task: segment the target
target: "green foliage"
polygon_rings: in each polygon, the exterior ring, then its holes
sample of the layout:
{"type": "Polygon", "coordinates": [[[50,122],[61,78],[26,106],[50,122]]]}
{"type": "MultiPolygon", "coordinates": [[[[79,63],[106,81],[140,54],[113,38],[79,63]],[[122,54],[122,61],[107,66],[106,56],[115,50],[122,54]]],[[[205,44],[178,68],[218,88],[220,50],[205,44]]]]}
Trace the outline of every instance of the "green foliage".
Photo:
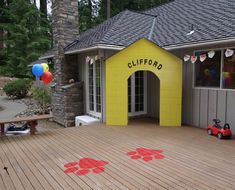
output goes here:
{"type": "Polygon", "coordinates": [[[4,4],[4,6],[0,8],[0,30],[5,31],[4,40],[6,47],[0,51],[0,69],[7,75],[19,77],[23,77],[29,75],[30,69],[26,66],[38,58],[41,54],[50,48],[51,40],[50,27],[51,29],[50,22],[41,13],[36,6],[25,0],[13,0],[8,4],[4,4]]]}
{"type": "Polygon", "coordinates": [[[79,0],[78,3],[79,22],[79,26],[80,32],[83,32],[95,26],[95,20],[98,14],[98,9],[99,11],[98,4],[99,6],[98,1],[94,0],[79,0]]]}
{"type": "Polygon", "coordinates": [[[49,106],[50,108],[51,100],[51,93],[48,87],[47,87],[43,85],[39,87],[35,87],[32,89],[33,99],[37,101],[43,112],[43,113],[47,113],[49,106]]]}
{"type": "MultiPolygon", "coordinates": [[[[83,32],[106,20],[107,16],[107,0],[98,0],[100,1],[94,0],[79,0],[79,13],[80,31],[83,32]]],[[[173,0],[110,0],[111,4],[111,16],[113,16],[126,9],[139,11],[143,11],[171,1],[173,0]]]]}
{"type": "Polygon", "coordinates": [[[18,80],[10,82],[11,83],[6,84],[3,88],[4,92],[5,90],[6,95],[12,98],[18,99],[26,97],[31,87],[32,83],[33,82],[29,79],[18,79],[18,80]]]}
{"type": "MultiPolygon", "coordinates": [[[[146,10],[160,5],[172,1],[170,0],[131,0],[121,0],[123,1],[117,0],[111,0],[111,16],[113,16],[126,9],[140,11],[144,11],[146,10]]],[[[99,21],[104,21],[106,18],[107,4],[106,6],[107,0],[100,0],[100,4],[99,17],[98,16],[99,21]]]]}

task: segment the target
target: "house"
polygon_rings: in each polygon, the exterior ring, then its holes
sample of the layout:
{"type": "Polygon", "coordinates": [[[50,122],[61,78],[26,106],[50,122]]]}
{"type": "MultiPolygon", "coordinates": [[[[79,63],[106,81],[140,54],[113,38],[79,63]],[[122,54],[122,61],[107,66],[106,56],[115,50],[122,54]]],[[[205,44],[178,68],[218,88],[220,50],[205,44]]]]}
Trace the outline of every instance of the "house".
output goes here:
{"type": "Polygon", "coordinates": [[[230,124],[235,133],[235,57],[234,53],[235,47],[235,0],[176,0],[158,7],[142,12],[126,10],[109,19],[92,29],[78,35],[78,29],[77,0],[72,0],[68,3],[66,0],[53,2],[53,34],[56,48],[41,58],[54,58],[56,75],[56,84],[53,88],[53,112],[58,122],[66,126],[73,125],[75,116],[87,114],[111,125],[127,125],[128,118],[140,116],[152,117],[162,125],[167,126],[186,124],[204,128],[215,118],[230,124]],[[71,84],[67,81],[74,79],[75,83],[71,84]]]}

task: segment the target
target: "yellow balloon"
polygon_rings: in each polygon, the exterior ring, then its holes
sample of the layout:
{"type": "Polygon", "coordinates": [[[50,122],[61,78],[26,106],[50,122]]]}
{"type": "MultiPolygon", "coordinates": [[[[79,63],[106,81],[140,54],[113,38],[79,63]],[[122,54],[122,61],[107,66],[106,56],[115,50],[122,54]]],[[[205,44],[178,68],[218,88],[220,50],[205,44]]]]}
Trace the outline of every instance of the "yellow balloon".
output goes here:
{"type": "Polygon", "coordinates": [[[44,63],[40,64],[43,66],[44,72],[45,72],[49,71],[49,67],[48,64],[44,63]]]}

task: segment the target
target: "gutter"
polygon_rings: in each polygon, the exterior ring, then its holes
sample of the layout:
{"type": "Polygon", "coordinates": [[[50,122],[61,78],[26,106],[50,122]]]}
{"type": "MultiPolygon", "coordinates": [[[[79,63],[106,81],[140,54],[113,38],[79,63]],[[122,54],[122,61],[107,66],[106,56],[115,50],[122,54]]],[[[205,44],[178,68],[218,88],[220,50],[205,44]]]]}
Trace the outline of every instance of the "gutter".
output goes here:
{"type": "Polygon", "coordinates": [[[96,45],[96,46],[85,48],[74,50],[67,51],[65,52],[66,56],[68,54],[72,54],[84,52],[94,50],[100,49],[113,50],[121,50],[125,48],[125,46],[121,46],[109,45],[96,45]]]}
{"type": "MultiPolygon", "coordinates": [[[[235,43],[235,38],[225,38],[227,39],[222,39],[214,41],[207,41],[195,43],[190,43],[183,45],[177,45],[163,46],[162,48],[166,50],[176,50],[180,49],[193,48],[205,46],[220,45],[230,43],[235,43]]],[[[119,51],[127,47],[123,46],[107,45],[99,44],[98,45],[91,47],[81,49],[73,50],[65,52],[65,54],[72,54],[84,52],[93,50],[102,49],[111,50],[115,50],[119,51]]],[[[40,57],[40,59],[44,58],[50,58],[49,56],[47,57],[40,57]]]]}
{"type": "Polygon", "coordinates": [[[53,58],[54,56],[54,54],[50,54],[52,55],[43,56],[38,58],[39,60],[53,58]]]}
{"type": "Polygon", "coordinates": [[[204,46],[220,45],[228,43],[235,43],[235,38],[225,38],[227,39],[222,39],[214,41],[210,40],[210,41],[201,42],[193,43],[190,44],[190,43],[183,45],[177,45],[163,46],[162,48],[166,49],[167,50],[176,50],[180,49],[193,48],[204,46]]]}

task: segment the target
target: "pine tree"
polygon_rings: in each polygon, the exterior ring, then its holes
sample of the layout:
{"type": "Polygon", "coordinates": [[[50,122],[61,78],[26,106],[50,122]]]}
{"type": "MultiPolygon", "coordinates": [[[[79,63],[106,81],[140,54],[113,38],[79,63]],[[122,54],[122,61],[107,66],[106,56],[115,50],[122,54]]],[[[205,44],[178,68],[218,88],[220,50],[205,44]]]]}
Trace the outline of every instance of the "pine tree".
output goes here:
{"type": "Polygon", "coordinates": [[[22,0],[13,0],[7,5],[1,9],[2,14],[2,18],[0,26],[0,29],[6,31],[4,42],[6,47],[1,50],[1,54],[0,56],[4,58],[4,62],[0,66],[2,65],[1,70],[5,69],[6,74],[20,77],[28,75],[27,71],[28,69],[27,65],[31,62],[35,60],[44,52],[50,48],[50,43],[51,39],[50,34],[50,26],[49,22],[40,12],[35,5],[30,3],[30,1],[22,0]]]}

